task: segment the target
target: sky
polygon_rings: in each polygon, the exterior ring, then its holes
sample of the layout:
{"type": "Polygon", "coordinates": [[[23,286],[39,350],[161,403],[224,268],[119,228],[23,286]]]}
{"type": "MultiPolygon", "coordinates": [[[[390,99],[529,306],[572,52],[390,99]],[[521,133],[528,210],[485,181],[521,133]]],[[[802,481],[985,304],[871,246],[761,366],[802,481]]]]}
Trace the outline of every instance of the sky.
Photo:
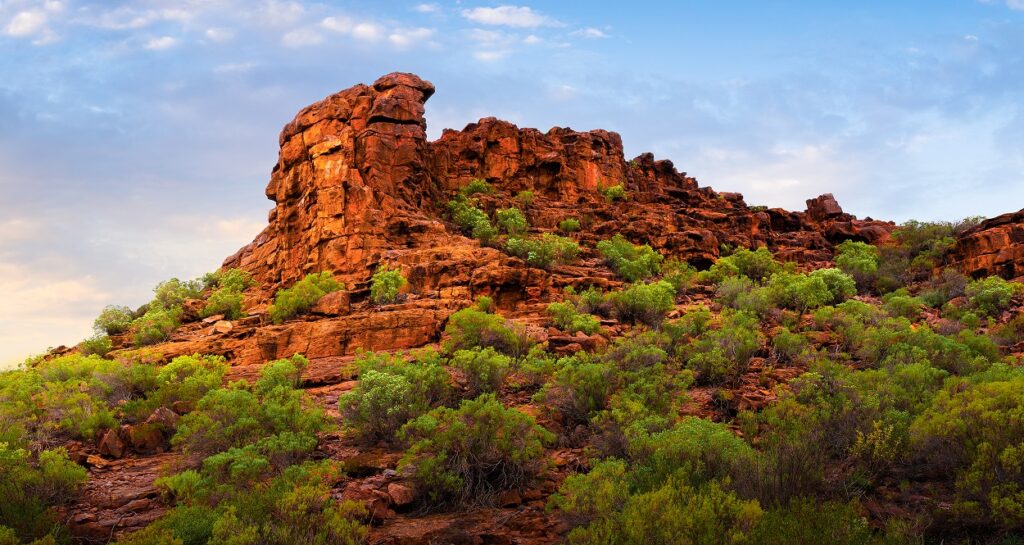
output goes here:
{"type": "Polygon", "coordinates": [[[257,235],[272,205],[262,194],[276,159],[278,133],[300,108],[337,91],[393,71],[415,72],[438,87],[426,108],[429,136],[493,115],[532,128],[612,129],[622,135],[628,158],[649,151],[718,190],[743,192],[748,203],[803,210],[805,199],[831,191],[848,213],[898,221],[992,216],[1024,207],[1024,0],[783,1],[725,0],[634,2],[333,1],[239,0],[0,0],[0,301],[0,366],[89,336],[94,317],[107,304],[141,305],[161,279],[199,277],[257,235]]]}

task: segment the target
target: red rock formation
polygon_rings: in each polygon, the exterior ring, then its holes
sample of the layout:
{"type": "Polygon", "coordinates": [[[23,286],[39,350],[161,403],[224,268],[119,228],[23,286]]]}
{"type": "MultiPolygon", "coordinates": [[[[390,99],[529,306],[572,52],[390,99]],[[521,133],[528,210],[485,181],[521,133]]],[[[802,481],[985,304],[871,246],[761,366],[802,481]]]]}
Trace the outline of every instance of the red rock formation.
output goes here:
{"type": "Polygon", "coordinates": [[[1024,281],[1024,209],[1015,213],[1004,214],[985,221],[960,236],[950,257],[950,261],[968,275],[976,278],[986,276],[997,275],[1007,279],[1015,279],[1024,281]]]}

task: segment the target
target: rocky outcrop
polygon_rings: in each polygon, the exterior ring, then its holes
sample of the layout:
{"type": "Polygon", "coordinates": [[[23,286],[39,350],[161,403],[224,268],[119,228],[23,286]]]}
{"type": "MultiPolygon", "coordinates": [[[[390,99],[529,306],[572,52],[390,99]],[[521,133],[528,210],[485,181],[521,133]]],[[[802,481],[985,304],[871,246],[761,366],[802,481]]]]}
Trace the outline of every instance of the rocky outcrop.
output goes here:
{"type": "Polygon", "coordinates": [[[1004,214],[987,220],[962,234],[958,239],[950,257],[950,262],[968,275],[975,278],[993,275],[1024,281],[1024,209],[1015,213],[1004,214]]]}

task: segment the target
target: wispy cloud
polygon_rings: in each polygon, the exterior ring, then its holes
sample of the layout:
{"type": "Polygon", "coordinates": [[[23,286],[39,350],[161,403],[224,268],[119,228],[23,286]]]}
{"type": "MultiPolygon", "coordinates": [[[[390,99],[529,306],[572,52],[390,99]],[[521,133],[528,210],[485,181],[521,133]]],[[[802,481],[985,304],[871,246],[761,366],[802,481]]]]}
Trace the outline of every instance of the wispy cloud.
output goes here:
{"type": "Polygon", "coordinates": [[[462,16],[469,20],[480,24],[526,28],[532,28],[544,26],[561,26],[560,22],[528,7],[522,6],[503,5],[496,7],[478,7],[461,11],[462,16]]]}
{"type": "Polygon", "coordinates": [[[595,39],[607,38],[608,36],[605,32],[597,28],[592,27],[588,27],[569,33],[573,36],[586,38],[595,39]]]}
{"type": "Polygon", "coordinates": [[[143,47],[148,50],[159,51],[170,49],[178,44],[178,40],[176,38],[169,36],[161,36],[152,38],[146,41],[143,47]]]}
{"type": "Polygon", "coordinates": [[[415,6],[414,9],[416,12],[423,13],[438,13],[441,9],[440,5],[436,3],[422,3],[415,6]]]}

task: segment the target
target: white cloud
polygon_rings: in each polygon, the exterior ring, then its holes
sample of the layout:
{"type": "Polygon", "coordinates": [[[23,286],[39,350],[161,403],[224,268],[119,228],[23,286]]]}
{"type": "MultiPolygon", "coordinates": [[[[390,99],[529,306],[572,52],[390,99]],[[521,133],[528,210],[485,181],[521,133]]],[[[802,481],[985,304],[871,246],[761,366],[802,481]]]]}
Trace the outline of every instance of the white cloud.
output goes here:
{"type": "Polygon", "coordinates": [[[494,50],[490,51],[479,51],[473,53],[473,57],[478,60],[484,62],[494,62],[499,61],[505,58],[509,55],[509,52],[505,50],[494,50]]]}
{"type": "Polygon", "coordinates": [[[1010,8],[1015,10],[1024,11],[1024,0],[1007,0],[1006,4],[1010,8]]]}
{"type": "Polygon", "coordinates": [[[357,24],[353,27],[351,33],[354,38],[365,41],[377,41],[384,35],[384,28],[374,23],[366,22],[357,24]]]}
{"type": "Polygon", "coordinates": [[[493,8],[481,7],[461,11],[462,16],[469,20],[482,24],[528,28],[543,26],[559,26],[560,23],[526,6],[519,6],[504,5],[493,8]]]}
{"type": "Polygon", "coordinates": [[[394,45],[400,48],[405,48],[418,43],[429,41],[434,36],[434,30],[427,28],[414,28],[410,29],[396,29],[388,36],[388,40],[394,45]]]}
{"type": "Polygon", "coordinates": [[[213,72],[222,74],[235,73],[244,73],[249,71],[257,66],[257,63],[252,61],[246,61],[248,62],[222,64],[213,68],[213,72]]]}
{"type": "Polygon", "coordinates": [[[234,32],[230,29],[213,27],[206,30],[204,34],[208,40],[218,43],[222,43],[231,40],[234,36],[234,32]]]}
{"type": "Polygon", "coordinates": [[[572,36],[595,39],[603,38],[607,38],[608,36],[606,33],[599,29],[591,27],[578,30],[571,33],[572,36]]]}
{"type": "Polygon", "coordinates": [[[48,16],[46,12],[38,10],[28,10],[17,13],[8,23],[4,28],[4,34],[17,38],[25,38],[34,37],[33,44],[38,45],[42,45],[56,41],[57,35],[47,26],[48,16]]]}
{"type": "Polygon", "coordinates": [[[156,37],[149,40],[145,43],[143,47],[148,50],[159,51],[169,49],[177,45],[178,41],[176,38],[169,36],[163,36],[159,37],[156,37]]]}
{"type": "Polygon", "coordinates": [[[421,13],[435,13],[440,11],[440,6],[435,3],[422,3],[415,6],[414,10],[421,13]]]}
{"type": "Polygon", "coordinates": [[[484,44],[492,44],[507,41],[509,37],[503,32],[494,30],[476,29],[471,29],[468,34],[468,38],[472,41],[484,44]]]}
{"type": "Polygon", "coordinates": [[[286,47],[300,47],[318,45],[324,41],[323,36],[313,30],[306,28],[299,28],[288,32],[283,35],[281,41],[286,47]]]}
{"type": "Polygon", "coordinates": [[[333,16],[324,18],[321,22],[321,26],[326,29],[332,31],[346,34],[351,32],[355,25],[355,23],[351,18],[343,16],[333,16]]]}
{"type": "Polygon", "coordinates": [[[535,45],[543,42],[543,39],[535,35],[532,34],[527,36],[523,39],[523,43],[530,45],[535,45]]]}

